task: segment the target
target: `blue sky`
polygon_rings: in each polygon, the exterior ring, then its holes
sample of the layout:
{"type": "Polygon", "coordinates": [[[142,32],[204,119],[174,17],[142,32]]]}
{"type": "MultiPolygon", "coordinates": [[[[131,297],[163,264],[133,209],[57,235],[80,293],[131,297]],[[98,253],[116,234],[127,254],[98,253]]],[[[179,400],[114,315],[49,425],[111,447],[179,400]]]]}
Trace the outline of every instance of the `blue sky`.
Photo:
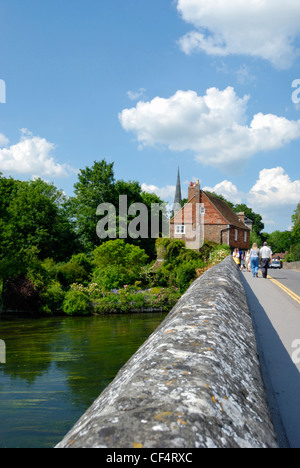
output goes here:
{"type": "Polygon", "coordinates": [[[215,190],[234,202],[244,202],[263,217],[266,231],[285,230],[291,225],[291,217],[300,199],[300,105],[292,101],[293,81],[300,78],[300,5],[294,0],[250,0],[243,5],[237,0],[83,0],[0,0],[0,79],[6,83],[6,103],[0,103],[0,169],[5,175],[27,180],[39,175],[71,195],[77,178],[77,170],[104,158],[114,164],[116,179],[137,180],[147,190],[155,191],[166,201],[172,201],[179,166],[183,191],[186,195],[189,180],[200,179],[202,187],[215,190]]]}

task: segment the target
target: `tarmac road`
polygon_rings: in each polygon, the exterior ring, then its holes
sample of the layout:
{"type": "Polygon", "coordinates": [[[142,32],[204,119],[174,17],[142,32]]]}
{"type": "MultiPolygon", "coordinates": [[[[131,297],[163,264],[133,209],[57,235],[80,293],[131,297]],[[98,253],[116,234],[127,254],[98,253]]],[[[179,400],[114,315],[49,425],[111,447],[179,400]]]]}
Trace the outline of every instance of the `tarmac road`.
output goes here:
{"type": "Polygon", "coordinates": [[[283,448],[300,448],[300,272],[292,270],[281,270],[270,269],[268,279],[263,279],[260,273],[258,278],[253,278],[251,273],[247,272],[241,273],[256,334],[259,357],[269,402],[270,410],[278,437],[279,446],[283,448]]]}
{"type": "Polygon", "coordinates": [[[299,296],[298,300],[300,300],[300,271],[293,270],[275,269],[269,269],[268,271],[268,275],[279,282],[284,286],[292,291],[295,295],[299,296]]]}

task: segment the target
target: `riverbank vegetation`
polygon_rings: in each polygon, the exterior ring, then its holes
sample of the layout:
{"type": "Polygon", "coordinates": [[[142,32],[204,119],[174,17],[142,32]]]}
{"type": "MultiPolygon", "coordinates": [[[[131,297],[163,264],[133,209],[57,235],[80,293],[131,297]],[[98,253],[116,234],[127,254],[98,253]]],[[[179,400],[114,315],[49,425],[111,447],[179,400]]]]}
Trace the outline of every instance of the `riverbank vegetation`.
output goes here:
{"type": "Polygon", "coordinates": [[[2,296],[5,309],[21,310],[41,315],[64,314],[75,316],[81,315],[158,311],[169,311],[193,281],[211,266],[225,258],[230,253],[228,248],[209,243],[205,244],[200,254],[186,249],[182,240],[158,239],[156,243],[158,250],[163,242],[166,259],[158,269],[154,260],[150,261],[144,250],[139,247],[127,243],[122,238],[105,242],[90,253],[75,254],[66,262],[55,262],[51,257],[40,261],[37,249],[33,248],[24,257],[23,270],[20,275],[12,276],[3,283],[3,292],[2,296]]]}
{"type": "MultiPolygon", "coordinates": [[[[169,311],[193,281],[210,267],[224,259],[230,252],[228,247],[206,242],[198,253],[187,249],[182,241],[163,238],[125,237],[123,231],[133,219],[128,215],[127,226],[122,222],[118,205],[120,195],[126,195],[128,207],[137,202],[149,208],[149,224],[151,224],[151,205],[164,203],[156,195],[143,192],[138,182],[115,180],[113,166],[103,161],[95,162],[92,167],[80,171],[74,189],[74,196],[69,198],[52,184],[39,179],[28,181],[21,181],[0,176],[0,310],[18,310],[41,315],[58,314],[77,315],[119,313],[153,310],[169,311]],[[99,220],[97,209],[100,203],[111,203],[116,209],[117,224],[117,239],[101,239],[97,236],[96,227],[99,220]]],[[[296,253],[300,242],[299,205],[294,216],[294,229],[292,233],[296,253]]],[[[260,217],[249,209],[246,214],[255,221],[254,235],[260,235],[262,226],[260,217]]]]}

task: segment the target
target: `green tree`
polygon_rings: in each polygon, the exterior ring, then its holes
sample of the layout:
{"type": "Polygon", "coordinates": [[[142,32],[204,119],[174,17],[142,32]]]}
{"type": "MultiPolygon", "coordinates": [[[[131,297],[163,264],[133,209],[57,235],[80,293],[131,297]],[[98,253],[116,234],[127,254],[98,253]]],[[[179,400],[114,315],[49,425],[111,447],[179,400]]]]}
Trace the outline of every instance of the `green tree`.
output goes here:
{"type": "Polygon", "coordinates": [[[300,203],[298,203],[298,205],[293,215],[292,216],[293,225],[292,234],[293,244],[290,249],[290,253],[287,259],[289,261],[300,261],[300,203]]]}
{"type": "Polygon", "coordinates": [[[284,231],[282,232],[278,230],[277,230],[267,235],[267,240],[271,248],[274,253],[284,253],[287,251],[289,251],[290,247],[293,243],[293,233],[290,231],[284,231]]]}
{"type": "Polygon", "coordinates": [[[87,167],[80,171],[77,182],[74,187],[75,196],[68,200],[66,207],[71,221],[74,225],[74,228],[84,250],[87,252],[91,251],[101,244],[111,238],[121,238],[146,250],[151,257],[154,257],[155,247],[155,241],[151,237],[151,203],[162,204],[162,202],[156,195],[143,192],[139,183],[135,181],[129,181],[119,180],[115,181],[114,176],[113,163],[109,164],[104,160],[95,163],[91,168],[87,167]],[[135,217],[132,213],[128,215],[129,207],[135,203],[139,203],[144,205],[148,210],[143,220],[149,228],[149,234],[144,238],[141,236],[137,238],[133,238],[128,231],[128,227],[135,217]],[[102,239],[98,236],[96,228],[101,222],[106,223],[104,230],[108,233],[107,238],[102,239]],[[112,213],[107,213],[97,214],[97,208],[102,204],[108,204],[112,205],[112,213]],[[123,196],[122,205],[125,201],[125,205],[120,211],[120,196],[123,196]]]}
{"type": "Polygon", "coordinates": [[[78,181],[74,186],[75,196],[69,199],[65,206],[70,219],[73,223],[76,234],[81,244],[86,251],[90,251],[100,244],[100,240],[96,232],[96,228],[99,218],[96,214],[98,206],[102,203],[110,203],[115,204],[116,199],[114,173],[113,168],[114,164],[103,160],[95,162],[91,168],[87,167],[79,171],[78,181]]]}
{"type": "Polygon", "coordinates": [[[47,270],[43,267],[42,260],[50,257],[57,261],[65,261],[76,249],[76,239],[62,205],[65,201],[65,197],[61,191],[57,190],[55,186],[47,183],[40,179],[28,182],[17,181],[0,175],[0,279],[4,306],[10,308],[28,308],[32,311],[37,311],[40,304],[40,293],[45,290],[50,281],[50,277],[47,270]]]}
{"type": "MultiPolygon", "coordinates": [[[[155,194],[142,191],[141,185],[136,181],[128,181],[118,180],[115,185],[116,208],[117,218],[117,237],[126,231],[126,242],[136,245],[143,249],[151,259],[155,259],[155,244],[156,238],[152,235],[160,236],[162,233],[162,226],[163,220],[168,223],[167,214],[164,206],[164,202],[155,194]],[[142,212],[138,210],[137,213],[127,215],[127,225],[121,220],[122,232],[119,231],[119,223],[121,214],[119,210],[119,196],[127,196],[127,208],[126,212],[129,212],[131,207],[135,204],[141,204],[145,207],[142,212]],[[145,237],[140,236],[136,238],[131,237],[130,226],[135,217],[137,217],[143,222],[147,232],[145,237]],[[159,206],[161,210],[159,214],[158,209],[154,210],[159,206]]],[[[137,230],[141,229],[141,226],[137,225],[137,230]]]]}
{"type": "MultiPolygon", "coordinates": [[[[139,239],[134,239],[130,238],[129,234],[128,229],[130,222],[134,219],[135,215],[128,214],[128,211],[131,205],[136,204],[144,204],[141,187],[139,183],[135,181],[130,181],[118,180],[115,185],[115,202],[117,221],[117,237],[126,238],[128,241],[137,245],[140,245],[142,241],[139,239]],[[124,213],[120,212],[119,205],[119,201],[121,196],[126,197],[126,204],[124,213]]],[[[143,222],[148,222],[148,219],[143,218],[143,222]]]]}
{"type": "Polygon", "coordinates": [[[169,227],[169,214],[166,207],[166,203],[161,200],[158,196],[152,193],[142,192],[141,194],[142,198],[142,202],[147,206],[148,210],[148,215],[149,237],[146,239],[141,239],[137,245],[144,249],[151,259],[156,259],[156,249],[155,245],[156,239],[163,236],[164,232],[163,225],[169,227]],[[157,237],[152,237],[151,231],[157,237]],[[151,210],[154,205],[156,209],[151,210]],[[157,226],[152,226],[154,222],[157,226]],[[159,205],[159,214],[157,211],[159,205]]]}
{"type": "Polygon", "coordinates": [[[294,239],[295,239],[300,242],[300,202],[299,202],[295,211],[293,215],[292,214],[293,228],[293,233],[294,239]]]}
{"type": "Polygon", "coordinates": [[[237,204],[235,205],[234,206],[234,210],[236,213],[243,212],[245,213],[245,216],[253,221],[253,231],[260,237],[262,236],[262,232],[264,228],[264,224],[262,221],[262,216],[259,214],[255,213],[252,209],[252,208],[247,207],[247,205],[243,204],[237,204]]]}
{"type": "Polygon", "coordinates": [[[14,181],[0,177],[0,200],[1,214],[0,225],[1,229],[0,234],[0,260],[8,259],[11,257],[17,257],[19,253],[33,247],[37,247],[39,259],[43,259],[49,257],[59,260],[63,260],[72,254],[76,247],[75,235],[61,205],[65,202],[65,197],[61,191],[57,190],[55,186],[47,183],[40,179],[28,182],[14,181]]]}

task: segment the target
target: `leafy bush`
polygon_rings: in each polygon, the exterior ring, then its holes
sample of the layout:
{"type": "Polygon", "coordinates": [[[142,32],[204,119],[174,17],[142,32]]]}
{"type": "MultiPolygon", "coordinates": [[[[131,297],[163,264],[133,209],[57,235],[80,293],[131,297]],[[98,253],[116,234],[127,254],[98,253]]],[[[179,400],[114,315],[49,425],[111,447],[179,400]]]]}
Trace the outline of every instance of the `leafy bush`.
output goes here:
{"type": "Polygon", "coordinates": [[[4,281],[0,280],[0,315],[3,309],[2,290],[3,292],[3,282],[4,281]]]}
{"type": "Polygon", "coordinates": [[[142,249],[137,246],[127,243],[122,239],[117,239],[115,240],[107,241],[93,251],[95,265],[100,268],[105,268],[109,265],[117,265],[121,266],[126,267],[132,270],[140,267],[146,264],[148,257],[143,249],[142,249]]]}
{"type": "Polygon", "coordinates": [[[202,260],[207,263],[209,262],[210,255],[213,250],[219,246],[217,243],[209,241],[205,241],[199,253],[200,253],[202,260]]]}
{"type": "Polygon", "coordinates": [[[80,316],[89,315],[91,312],[91,308],[90,301],[87,295],[81,291],[77,291],[70,289],[66,294],[63,303],[62,308],[64,313],[71,316],[80,316]]]}
{"type": "Polygon", "coordinates": [[[293,245],[290,250],[292,251],[290,253],[286,255],[285,260],[285,261],[289,262],[293,262],[300,261],[300,243],[293,245]]]}
{"type": "Polygon", "coordinates": [[[84,269],[88,276],[89,275],[92,273],[93,265],[92,258],[88,255],[84,253],[80,253],[72,256],[70,263],[79,265],[80,266],[84,269]]]}
{"type": "Polygon", "coordinates": [[[143,268],[147,261],[148,257],[143,249],[141,249],[137,246],[126,243],[121,239],[115,239],[117,240],[107,241],[93,251],[94,258],[94,262],[97,267],[93,275],[93,281],[97,283],[102,287],[108,290],[121,287],[125,284],[132,284],[136,281],[140,280],[143,272],[143,268]]]}
{"type": "Polygon", "coordinates": [[[196,279],[196,268],[200,267],[199,263],[196,262],[198,261],[189,261],[191,262],[181,264],[176,270],[177,274],[176,281],[178,286],[181,293],[184,293],[195,279],[196,279]]]}
{"type": "Polygon", "coordinates": [[[159,259],[165,259],[166,255],[167,248],[171,242],[171,239],[169,238],[158,238],[156,241],[155,246],[158,260],[159,259]]]}
{"type": "Polygon", "coordinates": [[[74,283],[81,283],[87,280],[88,279],[88,275],[84,268],[76,262],[70,262],[72,261],[69,262],[61,265],[59,268],[57,277],[60,282],[62,286],[67,287],[74,283]]]}
{"type": "Polygon", "coordinates": [[[185,246],[185,242],[179,239],[174,239],[170,241],[170,242],[167,246],[165,260],[170,263],[176,261],[179,257],[182,252],[184,252],[185,246]]]}
{"type": "Polygon", "coordinates": [[[57,281],[59,270],[60,266],[51,258],[47,258],[42,262],[42,266],[47,273],[49,279],[52,280],[57,281]]]}
{"type": "Polygon", "coordinates": [[[93,278],[93,282],[97,283],[102,288],[108,291],[114,289],[118,289],[126,284],[130,284],[138,278],[132,274],[123,267],[121,267],[114,265],[109,265],[104,269],[98,268],[94,271],[93,278]]]}
{"type": "Polygon", "coordinates": [[[153,285],[161,287],[179,287],[180,291],[184,292],[191,283],[198,276],[196,271],[206,266],[204,259],[207,257],[216,244],[205,244],[204,250],[199,252],[185,248],[185,243],[179,239],[158,239],[156,244],[157,250],[163,249],[164,253],[163,256],[165,260],[161,267],[153,274],[153,285]]]}
{"type": "Polygon", "coordinates": [[[54,283],[49,286],[46,290],[41,293],[41,299],[42,303],[41,310],[43,313],[50,314],[61,311],[63,302],[65,297],[65,293],[59,283],[54,283]]]}
{"type": "Polygon", "coordinates": [[[292,247],[292,251],[293,261],[300,261],[300,243],[297,244],[293,246],[292,247]]]}

